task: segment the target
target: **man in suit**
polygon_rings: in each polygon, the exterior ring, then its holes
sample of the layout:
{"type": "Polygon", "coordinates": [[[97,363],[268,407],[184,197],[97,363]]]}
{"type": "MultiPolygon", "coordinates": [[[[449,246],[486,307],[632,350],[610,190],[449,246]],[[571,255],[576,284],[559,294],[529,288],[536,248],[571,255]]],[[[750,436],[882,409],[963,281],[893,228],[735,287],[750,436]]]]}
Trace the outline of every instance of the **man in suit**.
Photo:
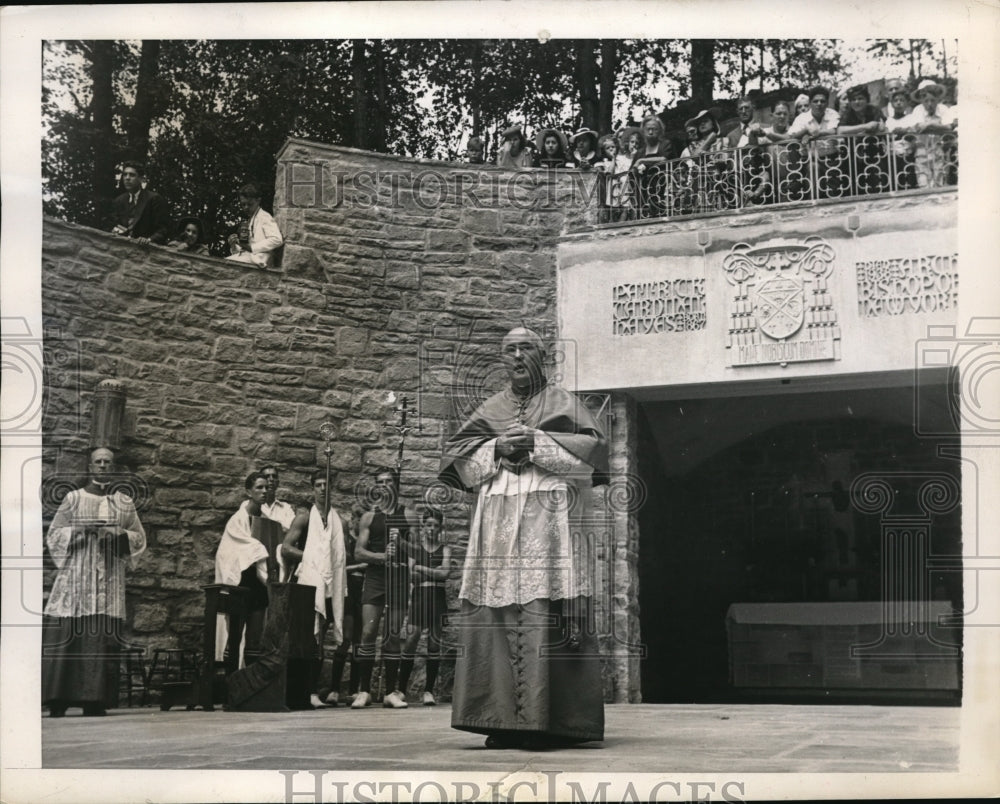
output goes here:
{"type": "Polygon", "coordinates": [[[128,161],[122,165],[122,183],[126,192],[115,198],[113,202],[113,233],[136,239],[141,244],[155,243],[164,245],[168,239],[170,228],[170,216],[167,202],[158,194],[142,187],[145,174],[143,166],[136,162],[128,161]]]}
{"type": "Polygon", "coordinates": [[[726,147],[731,148],[742,148],[751,144],[751,134],[756,128],[753,123],[754,111],[753,101],[746,97],[741,97],[738,102],[737,111],[739,125],[730,130],[726,137],[726,147]]]}

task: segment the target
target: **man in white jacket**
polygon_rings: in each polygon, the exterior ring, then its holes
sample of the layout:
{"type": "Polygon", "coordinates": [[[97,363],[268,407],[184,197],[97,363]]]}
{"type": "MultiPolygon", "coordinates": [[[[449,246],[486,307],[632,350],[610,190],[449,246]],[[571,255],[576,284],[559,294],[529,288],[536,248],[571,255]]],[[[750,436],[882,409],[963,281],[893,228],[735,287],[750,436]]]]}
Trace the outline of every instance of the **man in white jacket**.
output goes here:
{"type": "Polygon", "coordinates": [[[245,218],[241,223],[239,232],[231,234],[228,240],[231,253],[227,259],[252,263],[262,267],[270,267],[278,264],[283,243],[283,237],[273,217],[260,206],[262,193],[256,184],[249,183],[242,186],[239,191],[240,205],[245,218]]]}
{"type": "Polygon", "coordinates": [[[326,707],[317,694],[326,630],[332,625],[332,640],[335,647],[343,641],[342,625],[344,601],[347,591],[345,540],[340,515],[328,502],[325,470],[318,470],[311,475],[311,482],[314,493],[314,503],[310,510],[296,515],[283,542],[282,553],[286,567],[298,565],[292,576],[298,583],[315,587],[315,622],[314,631],[319,649],[318,667],[312,677],[310,703],[315,707],[326,707]]]}

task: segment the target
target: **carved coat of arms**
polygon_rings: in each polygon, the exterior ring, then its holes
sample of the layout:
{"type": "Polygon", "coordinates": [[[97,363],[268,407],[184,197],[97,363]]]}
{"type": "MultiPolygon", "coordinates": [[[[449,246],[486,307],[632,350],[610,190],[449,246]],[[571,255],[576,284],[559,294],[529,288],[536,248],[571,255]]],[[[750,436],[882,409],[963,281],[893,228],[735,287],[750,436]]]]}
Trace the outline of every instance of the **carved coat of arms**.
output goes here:
{"type": "Polygon", "coordinates": [[[839,328],[827,282],[833,268],[834,249],[820,237],[813,236],[799,242],[778,241],[759,246],[742,243],[733,246],[722,262],[727,281],[735,288],[731,306],[728,349],[730,366],[779,364],[839,358],[839,328]]]}

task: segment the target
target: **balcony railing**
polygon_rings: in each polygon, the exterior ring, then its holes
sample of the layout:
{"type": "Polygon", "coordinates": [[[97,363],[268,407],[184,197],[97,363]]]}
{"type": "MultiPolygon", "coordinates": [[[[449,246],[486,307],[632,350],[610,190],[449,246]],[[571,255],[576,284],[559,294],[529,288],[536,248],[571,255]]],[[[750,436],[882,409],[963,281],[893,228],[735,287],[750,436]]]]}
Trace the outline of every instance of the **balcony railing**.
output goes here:
{"type": "Polygon", "coordinates": [[[792,202],[861,197],[906,190],[957,185],[958,157],[957,134],[889,135],[837,136],[814,139],[806,144],[793,141],[709,152],[691,157],[645,161],[625,173],[601,175],[599,223],[666,218],[792,202]]]}

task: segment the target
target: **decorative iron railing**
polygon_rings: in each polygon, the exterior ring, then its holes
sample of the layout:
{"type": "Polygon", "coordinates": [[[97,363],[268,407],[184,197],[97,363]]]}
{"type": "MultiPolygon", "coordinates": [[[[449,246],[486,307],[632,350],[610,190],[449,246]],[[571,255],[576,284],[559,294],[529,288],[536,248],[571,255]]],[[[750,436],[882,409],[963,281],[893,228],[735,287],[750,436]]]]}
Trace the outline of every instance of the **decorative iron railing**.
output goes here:
{"type": "Polygon", "coordinates": [[[690,157],[642,160],[625,173],[601,174],[599,192],[600,205],[598,222],[605,223],[656,218],[665,218],[791,202],[858,197],[914,189],[952,186],[957,184],[958,157],[957,134],[835,136],[814,139],[805,144],[794,141],[714,151],[690,157]]]}

